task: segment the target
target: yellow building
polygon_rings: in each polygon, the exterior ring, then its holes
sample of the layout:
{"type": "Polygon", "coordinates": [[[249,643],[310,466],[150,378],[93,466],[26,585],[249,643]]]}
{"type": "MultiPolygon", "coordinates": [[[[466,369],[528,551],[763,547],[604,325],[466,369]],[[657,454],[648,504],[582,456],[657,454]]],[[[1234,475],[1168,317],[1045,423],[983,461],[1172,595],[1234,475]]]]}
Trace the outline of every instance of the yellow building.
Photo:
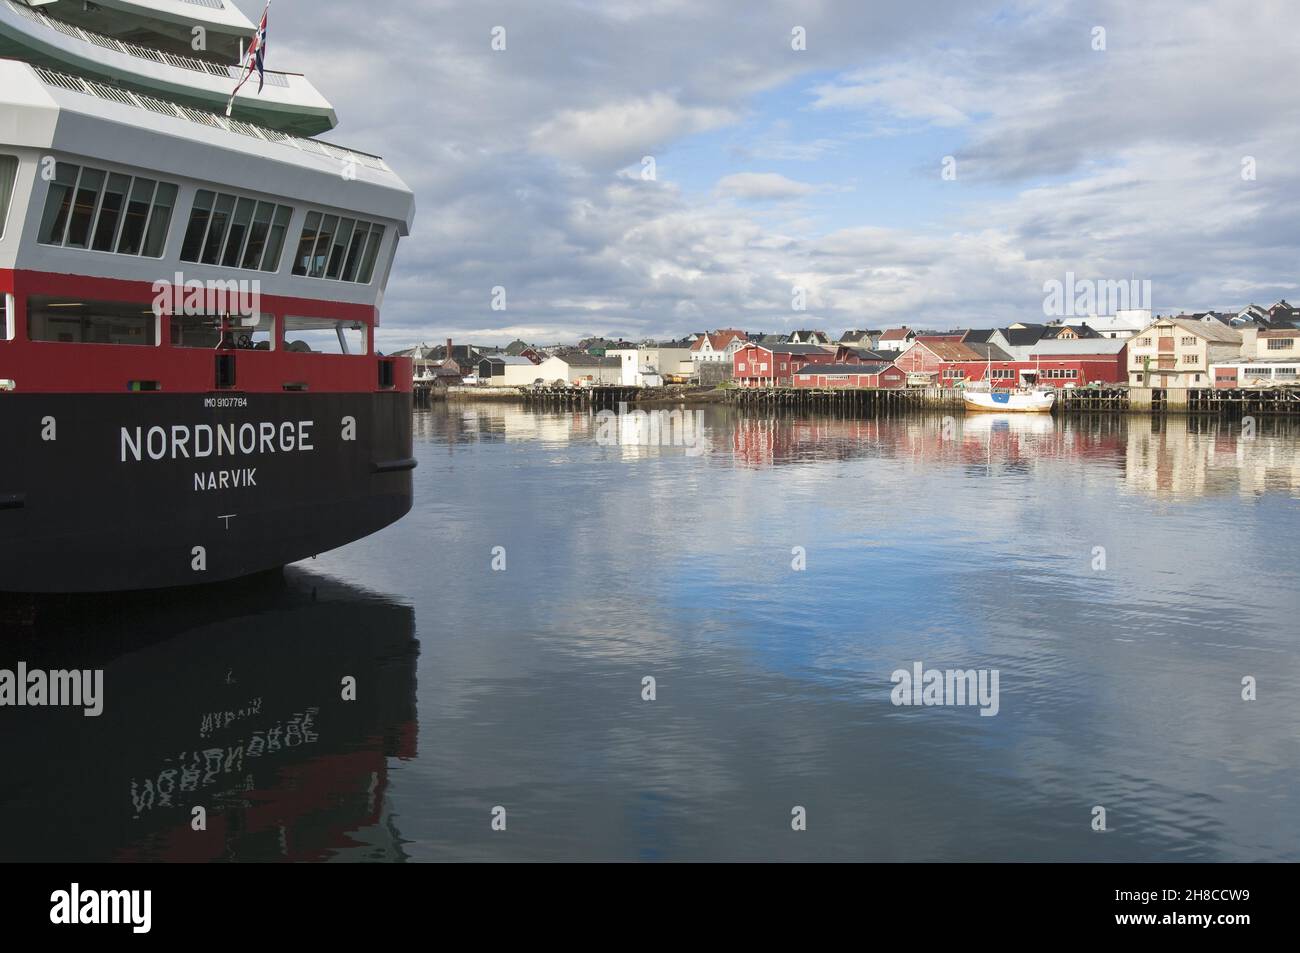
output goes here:
{"type": "Polygon", "coordinates": [[[1167,317],[1157,319],[1128,341],[1128,378],[1130,385],[1157,388],[1197,388],[1214,386],[1209,371],[1212,364],[1238,359],[1242,350],[1242,332],[1217,322],[1204,323],[1190,318],[1167,317]]]}

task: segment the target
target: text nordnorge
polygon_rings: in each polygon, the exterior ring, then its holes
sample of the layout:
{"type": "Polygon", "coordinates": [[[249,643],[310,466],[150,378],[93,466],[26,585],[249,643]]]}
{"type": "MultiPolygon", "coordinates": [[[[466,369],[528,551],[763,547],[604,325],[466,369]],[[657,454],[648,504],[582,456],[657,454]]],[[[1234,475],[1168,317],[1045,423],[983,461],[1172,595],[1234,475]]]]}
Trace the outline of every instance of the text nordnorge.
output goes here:
{"type": "Polygon", "coordinates": [[[314,450],[311,431],[315,421],[301,421],[184,425],[120,428],[120,463],[135,462],[222,457],[250,456],[260,454],[310,452],[314,450]]]}

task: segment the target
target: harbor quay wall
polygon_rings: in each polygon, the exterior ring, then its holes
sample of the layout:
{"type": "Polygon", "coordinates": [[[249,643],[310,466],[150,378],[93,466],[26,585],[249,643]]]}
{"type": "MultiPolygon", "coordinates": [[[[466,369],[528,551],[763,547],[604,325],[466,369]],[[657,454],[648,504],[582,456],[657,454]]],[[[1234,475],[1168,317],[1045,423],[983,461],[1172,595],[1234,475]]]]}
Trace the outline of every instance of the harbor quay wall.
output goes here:
{"type": "MultiPolygon", "coordinates": [[[[490,387],[465,385],[429,389],[428,394],[417,393],[416,406],[428,406],[430,399],[510,401],[537,407],[648,405],[720,403],[755,409],[786,408],[861,413],[880,413],[915,411],[960,411],[965,409],[960,390],[947,388],[865,388],[753,387],[672,389],[607,385],[590,387],[490,387]]],[[[1058,412],[1105,413],[1146,415],[1185,414],[1300,416],[1300,388],[1253,389],[1125,387],[1063,388],[1058,391],[1058,412]]]]}

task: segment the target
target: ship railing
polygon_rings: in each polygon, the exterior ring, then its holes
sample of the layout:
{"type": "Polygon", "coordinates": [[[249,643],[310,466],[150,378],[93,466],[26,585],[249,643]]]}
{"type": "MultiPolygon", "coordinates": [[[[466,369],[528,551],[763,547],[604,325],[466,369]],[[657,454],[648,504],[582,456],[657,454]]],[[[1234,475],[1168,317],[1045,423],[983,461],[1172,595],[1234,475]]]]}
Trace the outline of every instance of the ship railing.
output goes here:
{"type": "MultiPolygon", "coordinates": [[[[17,0],[4,0],[12,9],[25,18],[71,37],[111,51],[158,63],[222,78],[236,80],[240,77],[242,67],[235,65],[226,65],[125,42],[86,30],[50,16],[43,11],[29,7],[17,0]]],[[[269,85],[286,88],[291,87],[290,76],[299,75],[273,71],[265,71],[265,82],[269,85]]]]}
{"type": "Polygon", "coordinates": [[[112,85],[79,77],[33,64],[33,68],[47,86],[59,88],[142,109],[272,143],[278,143],[318,157],[332,158],[344,162],[352,161],[361,166],[391,174],[391,170],[381,157],[317,140],[294,136],[244,121],[174,103],[112,85]]]}

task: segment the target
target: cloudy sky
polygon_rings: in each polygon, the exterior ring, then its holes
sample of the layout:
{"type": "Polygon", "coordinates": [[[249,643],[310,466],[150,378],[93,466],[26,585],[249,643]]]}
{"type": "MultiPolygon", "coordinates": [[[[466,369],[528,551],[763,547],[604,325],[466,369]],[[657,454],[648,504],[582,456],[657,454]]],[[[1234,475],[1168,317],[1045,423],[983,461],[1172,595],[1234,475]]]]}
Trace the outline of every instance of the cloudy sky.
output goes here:
{"type": "MultiPolygon", "coordinates": [[[[271,12],[269,67],[307,73],[337,106],[342,124],[327,139],[383,155],[417,193],[415,232],[400,248],[385,304],[381,347],[444,339],[551,342],[595,333],[637,338],[732,326],[771,331],[803,328],[988,326],[1043,316],[1044,281],[1149,279],[1156,310],[1223,308],[1300,297],[1297,289],[1300,105],[1289,70],[1300,52],[1300,5],[1284,0],[1241,2],[984,2],[980,0],[544,0],[277,0],[271,12]],[[491,308],[496,286],[506,288],[506,311],[491,308]],[[505,50],[492,50],[495,27],[504,27],[505,50]],[[804,289],[806,311],[794,310],[794,288],[804,289]]],[[[237,0],[254,21],[262,0],[237,0]]]]}

